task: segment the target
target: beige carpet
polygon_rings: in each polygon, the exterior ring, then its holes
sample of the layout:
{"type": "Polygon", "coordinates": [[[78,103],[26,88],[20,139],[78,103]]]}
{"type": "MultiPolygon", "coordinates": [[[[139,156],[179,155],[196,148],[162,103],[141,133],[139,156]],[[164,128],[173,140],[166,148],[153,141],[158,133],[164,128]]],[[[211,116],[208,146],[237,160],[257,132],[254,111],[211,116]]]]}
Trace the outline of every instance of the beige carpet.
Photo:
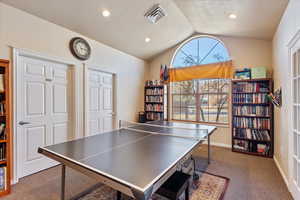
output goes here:
{"type": "MultiPolygon", "coordinates": [[[[190,191],[190,199],[193,200],[219,200],[223,199],[223,197],[226,191],[229,180],[228,178],[222,177],[207,173],[201,173],[198,181],[194,182],[194,184],[191,184],[190,191]]],[[[99,186],[87,194],[82,197],[78,198],[78,200],[114,200],[116,197],[116,192],[112,189],[108,187],[103,185],[99,185],[99,186]]],[[[165,200],[165,198],[156,194],[152,195],[152,200],[165,200]]],[[[184,200],[184,193],[183,195],[180,199],[180,200],[184,200]]],[[[125,197],[122,199],[128,199],[130,198],[125,197]]]]}

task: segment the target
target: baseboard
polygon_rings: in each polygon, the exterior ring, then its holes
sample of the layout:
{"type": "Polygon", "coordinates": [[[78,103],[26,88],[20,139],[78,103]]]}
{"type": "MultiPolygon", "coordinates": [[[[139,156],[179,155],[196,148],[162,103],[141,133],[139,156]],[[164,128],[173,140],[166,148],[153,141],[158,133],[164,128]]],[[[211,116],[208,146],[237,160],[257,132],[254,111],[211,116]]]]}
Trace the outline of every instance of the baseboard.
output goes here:
{"type": "MultiPolygon", "coordinates": [[[[222,143],[218,143],[213,142],[209,143],[213,146],[221,147],[226,148],[231,148],[231,145],[222,143]]],[[[207,144],[207,140],[206,142],[203,144],[207,144]]]]}
{"type": "Polygon", "coordinates": [[[282,169],[276,157],[274,155],[273,158],[278,169],[282,177],[283,178],[286,185],[289,191],[290,191],[288,178],[287,178],[282,169]]]}

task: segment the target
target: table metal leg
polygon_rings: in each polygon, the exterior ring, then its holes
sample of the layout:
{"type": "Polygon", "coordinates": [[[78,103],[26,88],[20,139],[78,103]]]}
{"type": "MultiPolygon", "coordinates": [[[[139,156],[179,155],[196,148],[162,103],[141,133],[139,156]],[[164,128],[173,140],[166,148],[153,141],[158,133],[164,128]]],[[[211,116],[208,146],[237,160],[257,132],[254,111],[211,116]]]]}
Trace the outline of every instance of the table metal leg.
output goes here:
{"type": "Polygon", "coordinates": [[[208,136],[208,164],[210,164],[210,136],[208,136]]]}
{"type": "Polygon", "coordinates": [[[120,191],[117,191],[117,200],[121,200],[121,197],[122,195],[120,191]]]}
{"type": "Polygon", "coordinates": [[[66,167],[63,163],[62,167],[62,171],[61,184],[61,200],[64,200],[65,198],[65,173],[66,167]]]}

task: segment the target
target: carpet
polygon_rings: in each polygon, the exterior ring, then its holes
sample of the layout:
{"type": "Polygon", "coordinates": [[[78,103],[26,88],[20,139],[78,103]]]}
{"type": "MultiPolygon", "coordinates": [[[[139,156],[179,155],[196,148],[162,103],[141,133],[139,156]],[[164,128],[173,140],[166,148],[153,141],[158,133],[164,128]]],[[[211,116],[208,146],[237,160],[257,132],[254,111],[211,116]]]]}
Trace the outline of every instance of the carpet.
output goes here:
{"type": "MultiPolygon", "coordinates": [[[[200,177],[198,181],[194,181],[191,185],[190,192],[190,200],[222,200],[227,188],[229,182],[228,178],[212,174],[205,172],[199,174],[200,177]]],[[[116,191],[115,191],[109,187],[102,185],[98,185],[92,189],[86,194],[76,199],[79,200],[116,200],[116,191]]],[[[155,194],[150,198],[153,200],[167,200],[163,197],[155,194]]],[[[124,194],[122,199],[126,200],[131,198],[125,197],[124,194]]],[[[180,198],[180,200],[184,200],[184,194],[180,198]]]]}

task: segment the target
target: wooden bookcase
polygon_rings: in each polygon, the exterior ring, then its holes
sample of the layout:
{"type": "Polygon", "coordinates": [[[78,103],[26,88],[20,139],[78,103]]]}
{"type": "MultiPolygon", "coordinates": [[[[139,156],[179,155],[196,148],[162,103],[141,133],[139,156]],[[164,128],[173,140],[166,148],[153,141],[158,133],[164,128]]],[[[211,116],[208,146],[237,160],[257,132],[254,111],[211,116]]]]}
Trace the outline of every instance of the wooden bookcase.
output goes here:
{"type": "Polygon", "coordinates": [[[232,81],[232,151],[242,153],[266,157],[273,157],[274,150],[273,111],[273,105],[267,97],[268,93],[273,91],[273,83],[272,79],[251,79],[249,80],[236,80],[232,81]]]}
{"type": "Polygon", "coordinates": [[[164,120],[164,98],[165,92],[164,90],[165,86],[163,85],[147,85],[146,84],[144,94],[145,92],[144,106],[145,104],[144,108],[146,116],[146,120],[149,121],[160,120],[164,120]]]}
{"type": "Polygon", "coordinates": [[[0,109],[0,124],[5,124],[5,126],[4,133],[5,137],[0,139],[1,147],[5,149],[5,158],[1,159],[0,164],[0,168],[4,167],[6,168],[5,179],[4,178],[5,189],[0,189],[0,197],[9,194],[11,189],[11,182],[10,184],[11,177],[11,159],[12,155],[11,150],[11,124],[12,120],[11,111],[11,92],[10,73],[9,61],[0,59],[0,74],[3,74],[4,80],[4,91],[0,91],[0,103],[4,106],[4,110],[0,109]]]}

